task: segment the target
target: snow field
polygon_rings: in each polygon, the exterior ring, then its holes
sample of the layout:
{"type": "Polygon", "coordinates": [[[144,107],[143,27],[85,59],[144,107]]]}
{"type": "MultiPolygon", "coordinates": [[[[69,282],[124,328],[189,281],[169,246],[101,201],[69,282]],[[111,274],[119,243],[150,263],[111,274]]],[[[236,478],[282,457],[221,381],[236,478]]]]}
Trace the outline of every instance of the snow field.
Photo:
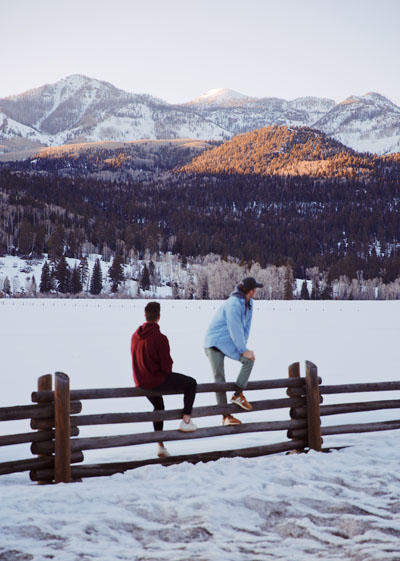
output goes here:
{"type": "Polygon", "coordinates": [[[98,478],[79,484],[48,486],[27,485],[21,476],[4,476],[1,481],[2,501],[0,539],[0,555],[3,559],[40,561],[54,558],[58,561],[95,560],[198,561],[256,561],[279,560],[312,561],[316,560],[395,561],[400,559],[400,483],[397,475],[400,458],[399,438],[392,439],[386,435],[371,438],[368,443],[330,454],[283,455],[252,459],[226,459],[194,466],[183,464],[167,468],[150,466],[105,479],[98,478]]]}
{"type": "MultiPolygon", "coordinates": [[[[111,477],[89,479],[77,485],[38,486],[30,482],[26,473],[0,477],[0,559],[10,561],[57,559],[56,561],[101,560],[236,561],[293,560],[400,561],[400,480],[397,472],[400,458],[400,430],[378,433],[325,438],[325,446],[355,445],[329,454],[278,455],[252,459],[227,459],[199,465],[149,466],[111,477]]],[[[86,300],[4,299],[0,301],[0,354],[2,364],[0,406],[29,404],[39,376],[56,371],[64,371],[71,377],[71,388],[124,387],[132,385],[129,345],[131,334],[143,320],[144,300],[86,300]]],[[[303,376],[306,358],[316,363],[324,384],[397,380],[399,302],[352,302],[256,301],[249,346],[256,354],[256,364],[250,379],[286,378],[289,363],[300,361],[303,376]]],[[[220,301],[161,301],[161,330],[169,337],[175,370],[194,376],[199,383],[211,381],[211,372],[202,346],[205,330],[220,301]]],[[[285,433],[257,433],[227,437],[167,443],[172,454],[216,449],[245,447],[287,439],[285,433]]],[[[152,408],[145,398],[83,401],[83,413],[146,410],[152,408]]],[[[86,462],[136,459],[155,456],[155,445],[84,452],[86,462]]],[[[399,418],[397,409],[321,418],[323,425],[399,418]]],[[[121,434],[152,429],[150,423],[81,428],[81,435],[121,434]]],[[[400,392],[325,396],[325,403],[396,398],[400,392]]],[[[261,413],[237,413],[243,422],[289,418],[285,409],[261,413]]],[[[0,461],[30,457],[29,446],[22,445],[0,448],[0,461]]],[[[0,430],[11,434],[29,430],[27,421],[1,423],[0,430]]],[[[285,390],[248,392],[249,400],[285,397],[285,390]]],[[[227,380],[232,382],[238,370],[237,362],[226,360],[227,380]]],[[[166,396],[166,408],[181,407],[182,396],[166,396]]],[[[195,405],[215,403],[212,394],[198,394],[195,405]]],[[[199,426],[220,424],[219,417],[195,420],[199,426]]],[[[164,428],[175,429],[178,421],[168,421],[164,428]]]]}

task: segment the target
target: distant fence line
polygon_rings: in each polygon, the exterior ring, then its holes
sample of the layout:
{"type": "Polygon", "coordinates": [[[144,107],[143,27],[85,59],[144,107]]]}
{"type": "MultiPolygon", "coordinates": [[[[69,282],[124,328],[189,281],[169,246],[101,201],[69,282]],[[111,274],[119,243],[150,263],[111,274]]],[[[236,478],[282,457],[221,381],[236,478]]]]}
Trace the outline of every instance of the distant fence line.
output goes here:
{"type": "MultiPolygon", "coordinates": [[[[226,457],[253,457],[292,451],[322,450],[322,436],[400,429],[400,418],[390,421],[350,424],[321,427],[321,416],[400,408],[400,399],[327,405],[322,405],[323,395],[400,390],[400,382],[388,382],[330,385],[322,385],[315,364],[307,360],[305,367],[305,377],[300,377],[300,366],[298,362],[289,366],[289,377],[284,379],[254,381],[248,384],[246,391],[286,389],[286,397],[253,401],[253,411],[267,411],[279,409],[288,409],[288,420],[252,422],[236,426],[213,426],[201,428],[192,433],[183,433],[176,430],[151,431],[115,436],[79,437],[79,427],[125,423],[149,422],[179,419],[183,413],[181,409],[141,412],[111,413],[82,415],[82,400],[121,398],[160,395],[160,392],[131,387],[71,390],[69,378],[66,374],[57,372],[54,377],[54,391],[52,385],[52,374],[39,377],[37,391],[32,392],[32,405],[0,408],[0,421],[30,419],[32,431],[28,433],[0,436],[0,447],[24,443],[31,443],[32,458],[0,463],[0,475],[28,471],[32,480],[42,483],[59,482],[68,482],[86,477],[110,475],[150,464],[170,465],[185,461],[193,463],[208,461],[226,457]],[[278,431],[287,430],[287,441],[272,444],[220,451],[216,450],[201,453],[131,461],[79,465],[84,461],[84,451],[146,444],[161,441],[180,441],[257,432],[278,431]]],[[[235,404],[194,407],[192,417],[210,417],[239,412],[235,404]]],[[[208,383],[197,385],[198,393],[235,390],[234,383],[208,383]]],[[[183,392],[168,392],[169,396],[183,392]]]]}
{"type": "MultiPolygon", "coordinates": [[[[153,296],[148,298],[118,298],[110,300],[109,298],[73,298],[67,299],[63,297],[45,298],[0,298],[0,305],[34,306],[43,307],[48,306],[57,307],[90,308],[133,308],[140,307],[142,310],[146,301],[150,299],[159,300],[165,302],[175,302],[180,307],[185,306],[186,310],[190,302],[190,308],[198,307],[201,311],[203,303],[205,302],[210,304],[209,308],[215,310],[224,299],[217,300],[177,299],[166,297],[153,296]],[[212,302],[217,302],[213,307],[212,302]]],[[[348,311],[341,308],[337,309],[338,303],[347,302],[354,304],[354,301],[344,300],[332,300],[326,301],[320,300],[310,301],[297,299],[295,300],[269,300],[256,299],[254,302],[255,310],[263,311],[259,304],[268,304],[268,311],[279,312],[283,311],[288,312],[299,312],[297,307],[292,308],[288,307],[280,308],[278,303],[283,302],[290,304],[298,304],[307,306],[301,311],[310,312],[316,312],[312,307],[315,304],[320,305],[325,303],[326,308],[319,308],[318,313],[331,311],[330,307],[335,303],[335,313],[348,311]],[[271,307],[272,301],[275,304],[271,307]]],[[[358,308],[352,309],[352,313],[362,311],[358,308]]],[[[358,302],[372,302],[372,300],[361,300],[358,302]]],[[[171,308],[174,308],[175,304],[171,304],[171,308]]]]}

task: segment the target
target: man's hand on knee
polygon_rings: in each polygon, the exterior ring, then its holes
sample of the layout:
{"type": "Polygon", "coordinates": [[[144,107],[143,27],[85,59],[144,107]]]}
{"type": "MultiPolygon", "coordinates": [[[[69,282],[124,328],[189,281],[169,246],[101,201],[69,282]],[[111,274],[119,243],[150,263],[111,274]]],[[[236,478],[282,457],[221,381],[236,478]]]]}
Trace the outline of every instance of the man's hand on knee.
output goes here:
{"type": "Polygon", "coordinates": [[[247,350],[241,355],[245,358],[247,358],[255,362],[255,357],[254,352],[250,350],[247,350]]]}

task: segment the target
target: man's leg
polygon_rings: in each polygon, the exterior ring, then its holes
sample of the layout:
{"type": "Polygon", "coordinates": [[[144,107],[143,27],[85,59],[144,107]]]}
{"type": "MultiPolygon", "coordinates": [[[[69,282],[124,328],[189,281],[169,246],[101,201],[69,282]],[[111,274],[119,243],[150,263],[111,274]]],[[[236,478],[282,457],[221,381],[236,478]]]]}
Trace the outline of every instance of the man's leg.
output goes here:
{"type": "MultiPolygon", "coordinates": [[[[154,411],[160,410],[164,410],[165,408],[163,398],[162,396],[147,396],[147,399],[150,401],[154,408],[154,411]]],[[[155,421],[154,420],[153,425],[155,431],[162,430],[163,430],[163,421],[155,421]]]]}
{"type": "MultiPolygon", "coordinates": [[[[214,379],[216,383],[225,383],[226,381],[225,377],[224,362],[225,355],[221,351],[211,348],[206,348],[205,350],[206,354],[210,361],[214,379]]],[[[217,404],[222,405],[226,405],[227,401],[226,392],[216,392],[216,396],[217,404]]]]}
{"type": "Polygon", "coordinates": [[[243,394],[243,389],[245,389],[247,385],[250,374],[254,365],[254,363],[251,359],[241,356],[239,360],[241,362],[242,366],[235,384],[235,392],[231,399],[231,402],[236,404],[248,411],[252,411],[252,407],[243,394]]]}
{"type": "Polygon", "coordinates": [[[157,388],[157,390],[166,391],[174,391],[183,390],[184,394],[184,403],[183,414],[191,416],[194,401],[196,393],[197,383],[195,379],[189,376],[177,373],[171,372],[164,381],[157,388]]]}
{"type": "Polygon", "coordinates": [[[250,375],[254,365],[254,363],[251,359],[241,356],[239,360],[241,362],[242,366],[237,379],[236,384],[237,389],[239,393],[246,388],[250,375]]]}

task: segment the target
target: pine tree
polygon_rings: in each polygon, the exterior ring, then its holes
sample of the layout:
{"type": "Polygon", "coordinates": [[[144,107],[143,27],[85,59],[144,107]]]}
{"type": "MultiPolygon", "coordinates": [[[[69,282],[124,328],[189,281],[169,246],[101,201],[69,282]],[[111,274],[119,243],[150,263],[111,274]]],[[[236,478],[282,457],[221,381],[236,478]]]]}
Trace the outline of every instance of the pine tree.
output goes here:
{"type": "Polygon", "coordinates": [[[180,294],[179,287],[177,282],[173,282],[172,285],[172,298],[175,299],[180,299],[180,294]]]}
{"type": "Polygon", "coordinates": [[[302,284],[301,290],[300,297],[302,300],[309,300],[310,298],[309,290],[308,289],[306,280],[304,280],[302,284]]]}
{"type": "Polygon", "coordinates": [[[90,285],[90,293],[93,295],[97,295],[101,293],[103,287],[103,283],[101,267],[99,259],[96,259],[95,266],[94,264],[90,285]]]}
{"type": "Polygon", "coordinates": [[[150,284],[155,284],[155,266],[153,261],[151,260],[150,259],[149,266],[150,284]]]}
{"type": "Polygon", "coordinates": [[[63,256],[64,252],[65,238],[65,234],[63,226],[60,225],[54,230],[49,239],[48,244],[48,250],[49,256],[52,261],[55,261],[63,256]]]}
{"type": "Polygon", "coordinates": [[[317,278],[313,278],[312,285],[311,300],[319,300],[320,298],[320,284],[318,279],[317,278]]]}
{"type": "Polygon", "coordinates": [[[89,278],[89,266],[87,257],[86,256],[81,259],[78,270],[79,270],[80,279],[81,287],[82,285],[82,290],[87,290],[87,286],[89,278]]]}
{"type": "Polygon", "coordinates": [[[82,288],[80,272],[76,265],[75,263],[75,265],[72,272],[71,279],[71,292],[74,294],[78,294],[78,293],[82,292],[82,288]]]}
{"type": "Polygon", "coordinates": [[[33,225],[25,218],[24,218],[21,224],[19,231],[18,238],[19,254],[24,255],[30,254],[33,250],[34,245],[35,241],[35,233],[33,225]]]}
{"type": "Polygon", "coordinates": [[[321,300],[332,300],[333,292],[332,284],[330,280],[326,283],[326,284],[321,294],[321,300]]]}
{"type": "Polygon", "coordinates": [[[293,271],[291,266],[288,262],[285,269],[284,284],[284,299],[287,300],[293,300],[294,282],[293,271]]]}
{"type": "Polygon", "coordinates": [[[149,270],[146,264],[145,263],[142,272],[140,281],[140,285],[141,289],[145,291],[150,289],[150,275],[149,270]]]}
{"type": "Polygon", "coordinates": [[[40,293],[48,293],[51,291],[52,285],[52,280],[51,273],[49,265],[47,261],[46,260],[42,268],[40,284],[39,285],[39,289],[40,293]]]}
{"type": "Polygon", "coordinates": [[[55,271],[55,277],[57,281],[57,288],[58,292],[65,293],[63,294],[70,292],[71,284],[71,272],[68,264],[64,255],[59,259],[59,260],[56,266],[55,271]]]}
{"type": "Polygon", "coordinates": [[[33,295],[36,295],[37,293],[37,285],[36,280],[34,274],[32,277],[31,286],[31,290],[33,295]]]}
{"type": "Polygon", "coordinates": [[[111,290],[113,293],[117,293],[119,285],[123,282],[124,278],[123,261],[121,256],[118,255],[114,257],[113,262],[109,270],[108,274],[112,284],[111,290]]]}
{"type": "Polygon", "coordinates": [[[208,279],[209,278],[205,277],[202,288],[201,297],[201,299],[208,300],[209,298],[209,292],[208,279]]]}

